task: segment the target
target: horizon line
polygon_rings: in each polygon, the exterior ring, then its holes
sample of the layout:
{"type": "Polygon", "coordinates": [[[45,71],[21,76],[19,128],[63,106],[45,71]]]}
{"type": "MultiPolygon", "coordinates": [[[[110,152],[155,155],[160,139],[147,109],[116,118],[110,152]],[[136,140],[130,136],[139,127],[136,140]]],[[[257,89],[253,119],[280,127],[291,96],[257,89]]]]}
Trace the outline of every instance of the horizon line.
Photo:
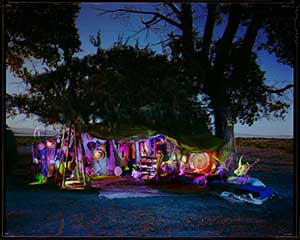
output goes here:
{"type": "MultiPolygon", "coordinates": [[[[252,138],[250,137],[269,138],[293,138],[293,134],[261,134],[245,133],[241,133],[237,132],[236,134],[235,132],[235,137],[241,137],[248,138],[246,137],[252,138]]],[[[30,136],[33,134],[34,128],[30,128],[14,127],[9,127],[16,136],[30,136]]],[[[53,133],[53,135],[58,134],[61,132],[57,130],[53,130],[41,129],[41,135],[46,136],[51,136],[53,133]]]]}

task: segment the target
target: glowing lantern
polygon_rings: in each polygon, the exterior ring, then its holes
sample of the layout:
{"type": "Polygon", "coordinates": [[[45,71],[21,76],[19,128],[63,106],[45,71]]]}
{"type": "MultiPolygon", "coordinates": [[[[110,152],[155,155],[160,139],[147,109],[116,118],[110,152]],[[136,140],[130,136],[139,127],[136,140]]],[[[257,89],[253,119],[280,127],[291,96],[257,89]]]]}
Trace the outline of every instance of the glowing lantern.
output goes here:
{"type": "Polygon", "coordinates": [[[209,155],[206,153],[192,153],[188,161],[189,164],[192,169],[196,172],[198,172],[202,174],[207,173],[211,168],[211,164],[209,155]]]}
{"type": "Polygon", "coordinates": [[[49,140],[47,140],[46,143],[47,148],[55,148],[55,141],[51,139],[49,140]]]}
{"type": "Polygon", "coordinates": [[[58,136],[56,140],[56,143],[59,144],[61,143],[61,136],[58,136]]]}
{"type": "Polygon", "coordinates": [[[122,171],[121,167],[117,166],[116,168],[115,166],[114,172],[115,176],[121,176],[122,172],[122,171]]]}
{"type": "Polygon", "coordinates": [[[33,158],[33,162],[34,164],[38,164],[39,162],[37,158],[33,158]]]}
{"type": "Polygon", "coordinates": [[[104,151],[96,149],[95,151],[94,149],[93,156],[96,161],[97,160],[103,160],[105,155],[104,151]]]}

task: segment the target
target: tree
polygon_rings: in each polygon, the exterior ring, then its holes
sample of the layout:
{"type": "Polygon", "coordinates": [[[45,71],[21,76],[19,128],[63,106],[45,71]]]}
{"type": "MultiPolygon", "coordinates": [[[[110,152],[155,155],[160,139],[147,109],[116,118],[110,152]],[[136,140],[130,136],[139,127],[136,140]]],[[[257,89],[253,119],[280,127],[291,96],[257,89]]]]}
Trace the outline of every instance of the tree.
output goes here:
{"type": "Polygon", "coordinates": [[[6,61],[7,67],[20,77],[22,77],[24,60],[32,58],[42,60],[47,66],[54,67],[61,61],[70,59],[73,53],[80,50],[80,44],[79,34],[75,24],[75,20],[80,8],[78,4],[53,4],[45,3],[23,4],[18,4],[10,3],[5,6],[6,19],[5,23],[6,27],[5,35],[6,43],[6,61]]]}
{"type": "Polygon", "coordinates": [[[154,52],[147,48],[141,49],[137,46],[136,47],[120,44],[111,49],[106,51],[103,57],[101,58],[102,66],[105,70],[98,75],[93,76],[95,80],[102,84],[101,88],[110,90],[99,100],[98,104],[107,103],[102,108],[107,110],[107,114],[113,114],[120,118],[120,122],[129,121],[133,124],[149,124],[153,126],[161,122],[165,122],[169,119],[188,119],[186,114],[196,114],[198,111],[198,116],[202,116],[206,120],[204,112],[199,111],[200,102],[195,97],[197,89],[184,80],[185,77],[178,65],[174,62],[168,60],[167,56],[163,55],[154,54],[154,52]],[[102,87],[105,82],[111,86],[102,87]]]}
{"type": "Polygon", "coordinates": [[[292,5],[282,6],[273,6],[234,4],[222,4],[210,3],[206,5],[207,14],[203,32],[196,32],[194,26],[196,22],[195,15],[197,4],[187,3],[178,4],[172,3],[164,3],[152,11],[126,7],[117,9],[106,9],[98,8],[100,14],[113,14],[121,16],[125,14],[138,14],[152,17],[148,20],[141,21],[148,29],[163,22],[180,31],[179,36],[170,34],[169,45],[173,59],[182,62],[182,66],[186,69],[187,80],[198,86],[198,93],[205,97],[214,118],[215,131],[217,136],[227,141],[232,137],[232,128],[229,124],[234,124],[239,120],[250,125],[259,118],[273,114],[278,117],[283,116],[289,104],[278,98],[275,94],[281,94],[293,85],[288,85],[280,90],[265,84],[264,73],[257,62],[257,56],[255,46],[260,31],[264,31],[266,35],[266,41],[260,47],[275,53],[280,62],[293,65],[294,59],[295,43],[293,39],[294,29],[290,26],[283,31],[282,23],[288,18],[285,25],[292,24],[295,14],[292,5]],[[218,39],[214,41],[215,25],[224,23],[224,31],[218,39]],[[242,27],[246,30],[244,34],[239,33],[242,27]],[[283,32],[288,29],[288,34],[283,32]]]}
{"type": "Polygon", "coordinates": [[[269,17],[265,19],[264,29],[267,35],[267,41],[262,44],[261,48],[264,48],[270,52],[275,54],[277,58],[280,63],[287,64],[291,66],[295,66],[295,47],[296,43],[295,34],[296,24],[295,20],[296,16],[295,9],[291,6],[287,5],[280,8],[274,8],[270,9],[270,16],[277,16],[275,17],[269,17]]]}
{"type": "Polygon", "coordinates": [[[67,62],[56,67],[56,69],[51,70],[47,70],[43,73],[33,73],[26,70],[23,75],[24,81],[28,87],[28,91],[25,93],[16,94],[7,99],[9,114],[14,115],[18,113],[23,113],[28,115],[33,114],[39,117],[39,120],[47,124],[60,123],[66,123],[80,116],[84,121],[88,122],[90,113],[92,112],[91,98],[94,97],[89,95],[90,86],[86,79],[89,77],[96,68],[96,64],[93,63],[94,59],[87,55],[84,59],[74,58],[71,59],[67,62]]]}
{"type": "Polygon", "coordinates": [[[85,125],[91,120],[100,117],[105,125],[113,131],[123,124],[134,126],[143,126],[154,129],[158,127],[165,128],[174,120],[190,126],[192,122],[204,123],[209,120],[205,111],[199,111],[201,103],[195,96],[198,89],[184,81],[185,76],[175,62],[169,60],[166,55],[156,54],[148,48],[133,47],[122,43],[116,44],[112,49],[102,50],[100,36],[92,41],[98,48],[97,54],[86,56],[82,59],[74,58],[67,62],[60,65],[54,70],[39,74],[33,74],[25,71],[25,82],[29,85],[28,93],[16,95],[9,100],[12,111],[17,107],[20,113],[30,114],[35,113],[44,123],[53,123],[57,122],[64,123],[79,117],[85,125]]]}

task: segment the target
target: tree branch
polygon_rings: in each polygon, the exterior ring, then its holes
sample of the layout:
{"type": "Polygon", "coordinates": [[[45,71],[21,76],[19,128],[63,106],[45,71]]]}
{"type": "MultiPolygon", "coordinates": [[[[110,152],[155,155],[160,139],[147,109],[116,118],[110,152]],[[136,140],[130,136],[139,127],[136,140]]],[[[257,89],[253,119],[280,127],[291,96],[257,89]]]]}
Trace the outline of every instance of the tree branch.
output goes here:
{"type": "Polygon", "coordinates": [[[148,29],[147,25],[146,27],[144,27],[138,30],[133,34],[128,37],[127,40],[128,40],[136,36],[143,31],[148,29]]]}
{"type": "Polygon", "coordinates": [[[255,42],[257,35],[262,23],[263,17],[258,13],[253,16],[245,34],[242,43],[242,49],[243,58],[247,60],[250,55],[252,50],[252,48],[255,42]]]}
{"type": "Polygon", "coordinates": [[[294,85],[292,84],[288,84],[288,85],[280,89],[276,89],[269,87],[267,87],[266,92],[274,94],[278,94],[278,95],[282,96],[285,91],[289,89],[294,87],[294,85]]]}
{"type": "Polygon", "coordinates": [[[224,44],[228,46],[230,44],[231,44],[236,33],[240,22],[241,16],[241,7],[236,5],[232,5],[230,11],[228,22],[222,37],[221,40],[224,44]]]}
{"type": "Polygon", "coordinates": [[[229,14],[229,18],[224,32],[222,37],[218,41],[216,45],[217,45],[216,56],[215,69],[218,74],[223,74],[224,70],[225,62],[228,56],[228,51],[231,45],[240,23],[241,17],[241,7],[237,5],[231,5],[230,13],[229,14]]]}
{"type": "Polygon", "coordinates": [[[141,22],[145,25],[147,29],[164,20],[160,18],[157,18],[155,15],[151,20],[147,21],[144,21],[141,17],[141,22]]]}
{"type": "Polygon", "coordinates": [[[207,57],[209,53],[209,49],[211,44],[213,32],[216,20],[216,10],[217,4],[208,4],[208,14],[205,27],[203,38],[203,45],[202,52],[204,57],[207,57]]]}
{"type": "MultiPolygon", "coordinates": [[[[158,18],[159,17],[155,16],[153,18],[147,21],[144,21],[141,17],[141,22],[147,27],[145,28],[149,28],[152,24],[153,25],[157,22],[158,18]]],[[[160,18],[159,20],[161,20],[160,18]]]]}
{"type": "Polygon", "coordinates": [[[122,8],[111,10],[99,8],[94,8],[99,11],[101,15],[107,14],[122,13],[133,13],[149,15],[153,15],[153,16],[161,19],[167,22],[176,27],[181,28],[181,24],[170,18],[164,15],[159,12],[147,11],[130,9],[128,8],[122,8]]]}
{"type": "Polygon", "coordinates": [[[176,14],[176,15],[178,18],[179,19],[183,18],[182,17],[182,13],[178,7],[177,7],[175,3],[166,3],[166,5],[172,9],[176,14]]]}
{"type": "Polygon", "coordinates": [[[212,98],[212,99],[216,99],[215,103],[220,104],[218,99],[222,99],[226,95],[225,90],[224,73],[226,61],[228,61],[228,57],[229,53],[234,37],[236,34],[240,23],[241,17],[241,6],[232,4],[234,5],[231,5],[227,24],[224,32],[221,38],[217,41],[216,46],[216,55],[212,73],[213,77],[211,82],[208,87],[208,91],[212,98]],[[215,85],[219,87],[215,90],[215,85]]]}
{"type": "Polygon", "coordinates": [[[172,40],[172,38],[169,38],[162,40],[158,42],[151,44],[150,47],[156,46],[162,44],[166,42],[170,42],[168,41],[172,40]]]}

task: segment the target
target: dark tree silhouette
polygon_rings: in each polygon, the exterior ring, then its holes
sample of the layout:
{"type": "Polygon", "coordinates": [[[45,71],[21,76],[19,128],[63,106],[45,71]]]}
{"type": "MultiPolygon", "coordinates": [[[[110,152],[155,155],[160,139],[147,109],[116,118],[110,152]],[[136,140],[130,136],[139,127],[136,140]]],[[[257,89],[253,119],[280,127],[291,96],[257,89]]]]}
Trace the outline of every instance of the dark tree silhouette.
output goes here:
{"type": "Polygon", "coordinates": [[[257,41],[260,31],[265,33],[266,39],[259,47],[275,54],[279,62],[293,65],[294,61],[295,43],[294,39],[295,33],[294,27],[295,11],[292,5],[281,6],[277,5],[225,4],[211,3],[199,6],[195,3],[164,3],[159,5],[152,11],[127,7],[116,9],[109,9],[97,8],[100,14],[110,14],[121,17],[127,14],[134,14],[150,16],[150,19],[141,21],[147,28],[158,27],[163,22],[180,31],[180,35],[170,35],[169,45],[173,57],[182,62],[190,81],[195,81],[199,91],[207,100],[212,113],[215,119],[214,123],[217,136],[227,141],[232,138],[232,125],[238,121],[251,125],[257,118],[268,116],[272,113],[277,117],[283,117],[289,104],[278,97],[286,90],[294,86],[290,84],[283,88],[279,89],[266,85],[264,74],[256,60],[257,41]],[[205,14],[204,5],[207,12],[204,30],[200,32],[195,31],[194,26],[196,22],[195,14],[202,10],[205,14]],[[215,25],[224,24],[224,33],[216,41],[213,37],[216,30],[215,25]],[[242,28],[246,31],[243,35],[240,33],[242,28]]]}
{"type": "Polygon", "coordinates": [[[79,4],[38,3],[26,3],[22,4],[18,3],[10,3],[5,6],[5,12],[6,16],[5,20],[6,32],[5,30],[6,49],[6,63],[8,68],[18,75],[22,77],[24,60],[32,58],[41,60],[48,66],[56,66],[60,61],[70,59],[73,53],[80,50],[80,44],[79,34],[75,24],[75,20],[80,9],[79,4]]]}
{"type": "Polygon", "coordinates": [[[192,123],[201,122],[206,127],[208,120],[208,116],[205,111],[201,111],[201,101],[196,98],[197,88],[185,81],[185,76],[175,62],[168,60],[167,56],[156,54],[148,48],[133,47],[120,43],[107,50],[100,49],[100,38],[93,39],[93,43],[98,46],[97,54],[86,56],[82,59],[73,58],[68,62],[59,66],[54,70],[39,74],[25,74],[27,83],[29,87],[29,93],[15,95],[8,101],[13,111],[17,105],[19,113],[31,114],[35,113],[44,123],[65,123],[73,119],[80,118],[84,124],[88,124],[91,119],[95,121],[99,116],[105,125],[113,130],[124,124],[135,126],[145,126],[154,129],[158,127],[163,128],[169,125],[171,119],[190,126],[192,123]]]}

